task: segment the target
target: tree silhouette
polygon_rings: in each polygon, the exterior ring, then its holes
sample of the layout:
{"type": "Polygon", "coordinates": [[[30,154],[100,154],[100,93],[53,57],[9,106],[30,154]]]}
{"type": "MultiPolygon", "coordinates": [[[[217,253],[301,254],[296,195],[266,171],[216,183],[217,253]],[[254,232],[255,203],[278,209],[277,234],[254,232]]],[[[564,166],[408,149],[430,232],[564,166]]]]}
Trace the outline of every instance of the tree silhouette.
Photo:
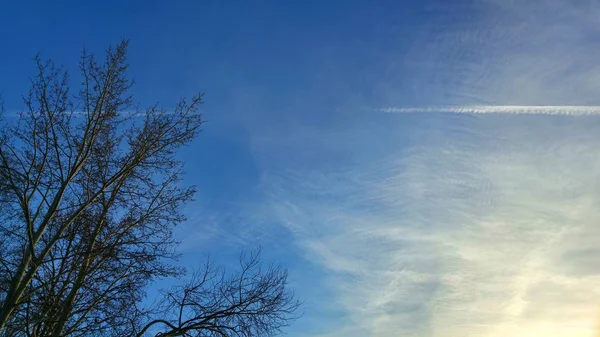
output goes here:
{"type": "Polygon", "coordinates": [[[103,63],[84,52],[79,65],[82,82],[76,94],[70,93],[68,73],[51,62],[36,58],[37,72],[24,99],[26,109],[0,129],[0,336],[200,336],[267,336],[276,334],[291,320],[299,304],[286,287],[287,271],[275,266],[262,269],[258,252],[242,255],[238,273],[227,273],[210,262],[194,272],[184,283],[164,291],[154,305],[144,305],[147,284],[161,277],[182,277],[186,271],[174,263],[176,256],[172,227],[184,220],[179,208],[193,197],[194,188],[181,186],[182,164],[174,154],[195,137],[202,122],[199,110],[203,95],[181,100],[171,112],[154,105],[144,109],[133,108],[133,98],[127,94],[133,83],[126,76],[126,41],[108,50],[103,63]]]}

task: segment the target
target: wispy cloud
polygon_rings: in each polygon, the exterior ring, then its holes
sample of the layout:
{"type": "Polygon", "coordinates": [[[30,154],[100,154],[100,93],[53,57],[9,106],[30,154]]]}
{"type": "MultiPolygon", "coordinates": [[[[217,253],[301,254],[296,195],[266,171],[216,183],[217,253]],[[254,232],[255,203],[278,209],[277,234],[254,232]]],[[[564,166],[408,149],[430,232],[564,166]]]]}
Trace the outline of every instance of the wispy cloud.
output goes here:
{"type": "MultiPolygon", "coordinates": [[[[452,128],[441,131],[430,127],[420,127],[424,142],[377,161],[316,170],[293,170],[265,175],[264,184],[271,194],[269,211],[296,234],[298,242],[315,261],[334,273],[332,281],[338,292],[338,304],[347,310],[358,333],[345,335],[396,336],[590,336],[595,327],[600,297],[600,270],[596,265],[600,252],[593,238],[600,234],[597,226],[600,216],[598,187],[600,156],[600,120],[594,116],[581,119],[536,117],[537,128],[530,128],[521,115],[456,119],[452,128]]],[[[313,134],[314,141],[325,141],[313,134]]]]}
{"type": "Polygon", "coordinates": [[[432,18],[427,25],[420,27],[411,49],[407,53],[390,60],[389,79],[378,88],[382,95],[380,104],[392,106],[423,105],[530,105],[596,105],[600,103],[597,94],[600,90],[600,50],[594,41],[600,32],[599,24],[600,4],[595,1],[541,0],[522,1],[508,0],[490,0],[486,1],[469,1],[460,5],[448,2],[432,6],[432,18]]]}

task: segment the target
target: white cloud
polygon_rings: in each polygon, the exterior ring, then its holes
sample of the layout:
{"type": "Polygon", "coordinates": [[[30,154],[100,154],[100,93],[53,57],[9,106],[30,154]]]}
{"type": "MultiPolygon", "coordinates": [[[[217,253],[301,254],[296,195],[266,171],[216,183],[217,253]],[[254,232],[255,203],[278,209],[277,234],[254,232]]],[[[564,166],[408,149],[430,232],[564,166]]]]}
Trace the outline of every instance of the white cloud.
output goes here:
{"type": "MultiPolygon", "coordinates": [[[[600,196],[598,190],[600,159],[600,119],[593,117],[486,116],[475,119],[453,120],[454,126],[442,130],[432,127],[414,130],[422,135],[423,141],[408,150],[396,152],[395,161],[387,158],[353,168],[343,165],[335,169],[321,167],[265,176],[264,185],[271,192],[270,211],[294,232],[299,243],[315,261],[334,273],[332,281],[338,290],[338,304],[347,310],[356,328],[372,336],[591,336],[597,322],[597,307],[600,302],[600,269],[596,266],[600,255],[595,238],[600,230],[600,196]]],[[[292,152],[302,152],[302,148],[288,148],[292,152]]],[[[314,142],[325,140],[313,134],[314,142]]]]}

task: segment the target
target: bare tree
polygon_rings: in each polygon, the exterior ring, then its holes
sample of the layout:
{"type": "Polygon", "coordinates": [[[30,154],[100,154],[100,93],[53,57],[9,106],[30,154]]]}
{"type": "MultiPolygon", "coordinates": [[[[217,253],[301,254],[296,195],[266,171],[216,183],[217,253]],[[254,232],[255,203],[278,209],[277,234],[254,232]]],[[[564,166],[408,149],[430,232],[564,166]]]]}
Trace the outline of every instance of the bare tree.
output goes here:
{"type": "Polygon", "coordinates": [[[203,97],[199,94],[188,101],[183,98],[171,112],[154,105],[146,109],[132,109],[132,99],[127,93],[133,83],[126,76],[126,41],[108,50],[104,63],[98,63],[92,55],[83,54],[80,62],[81,86],[74,96],[69,91],[68,72],[36,57],[37,73],[24,100],[26,108],[15,121],[7,122],[0,132],[0,336],[137,336],[243,336],[274,335],[291,320],[299,304],[286,289],[286,271],[272,266],[261,270],[257,253],[241,259],[241,273],[227,275],[210,263],[194,273],[187,283],[164,292],[159,305],[147,307],[143,305],[147,285],[156,278],[181,276],[186,272],[173,263],[176,258],[172,227],[185,219],[180,212],[181,205],[191,200],[194,188],[181,186],[182,163],[176,159],[175,152],[195,137],[201,124],[199,109],[203,97]]]}

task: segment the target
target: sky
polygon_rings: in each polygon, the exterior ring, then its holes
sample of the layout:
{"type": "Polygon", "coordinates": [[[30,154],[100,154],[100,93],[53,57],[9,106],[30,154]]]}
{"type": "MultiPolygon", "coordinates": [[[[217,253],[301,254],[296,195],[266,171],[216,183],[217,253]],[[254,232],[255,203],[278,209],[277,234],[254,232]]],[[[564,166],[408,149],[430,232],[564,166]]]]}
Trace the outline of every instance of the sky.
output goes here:
{"type": "Polygon", "coordinates": [[[203,132],[180,156],[186,163],[186,183],[199,186],[196,201],[184,208],[189,220],[177,229],[183,265],[194,266],[209,253],[222,263],[233,267],[241,250],[261,246],[265,260],[278,262],[290,271],[290,285],[304,302],[303,316],[285,331],[291,337],[338,337],[555,336],[594,337],[600,325],[600,226],[600,113],[600,34],[600,1],[533,0],[253,1],[25,1],[5,3],[0,10],[0,90],[7,111],[18,110],[34,69],[33,57],[38,52],[75,71],[81,48],[100,53],[123,38],[130,39],[130,73],[136,83],[132,93],[142,105],[158,102],[169,109],[182,96],[205,93],[203,132]]]}

